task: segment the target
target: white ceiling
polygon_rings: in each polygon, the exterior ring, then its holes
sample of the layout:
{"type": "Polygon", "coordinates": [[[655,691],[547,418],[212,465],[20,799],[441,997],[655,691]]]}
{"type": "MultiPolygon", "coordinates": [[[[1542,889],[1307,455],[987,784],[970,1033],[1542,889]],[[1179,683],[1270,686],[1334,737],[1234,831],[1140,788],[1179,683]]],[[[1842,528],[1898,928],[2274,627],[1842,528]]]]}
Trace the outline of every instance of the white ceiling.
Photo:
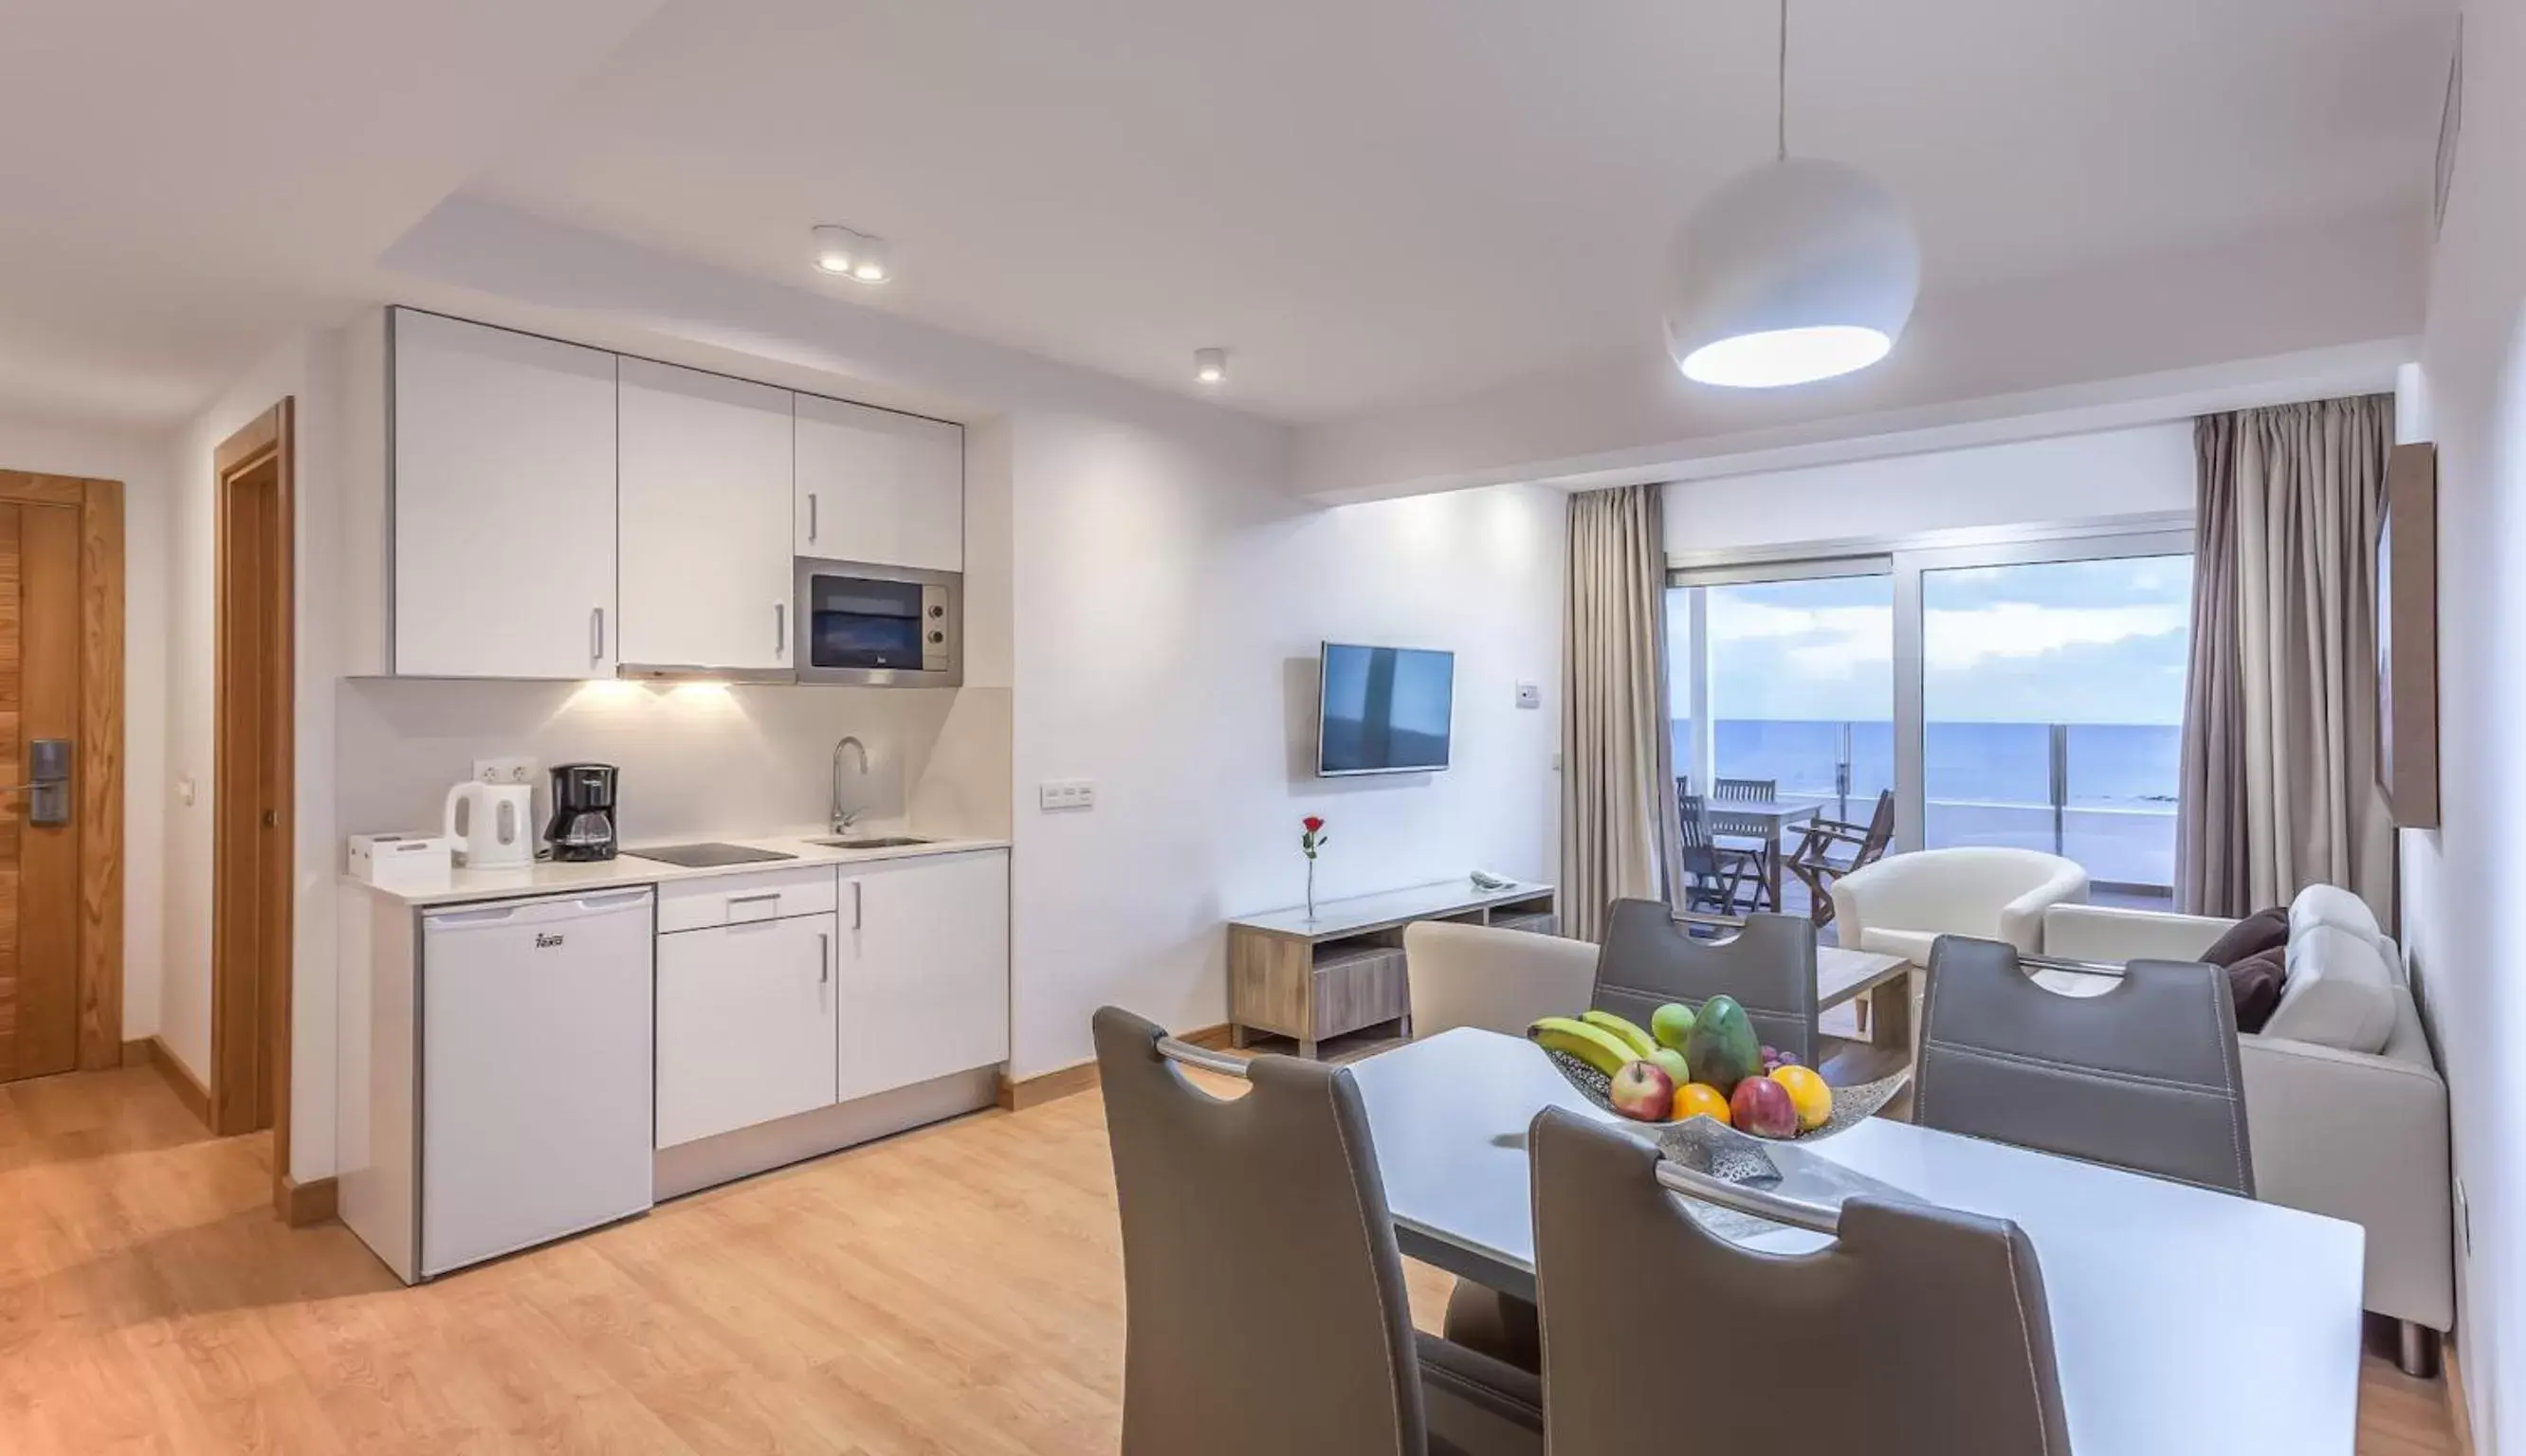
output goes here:
{"type": "MultiPolygon", "coordinates": [[[[1055,5],[986,1],[679,0],[596,71],[472,185],[501,203],[760,275],[840,291],[960,330],[1187,393],[1194,347],[1235,349],[1230,403],[1302,422],[1356,415],[1558,370],[1654,336],[1664,240],[1697,195],[1771,148],[1773,8],[1762,0],[1073,0],[1055,5]],[[819,278],[807,269],[807,226],[840,221],[895,240],[899,278],[880,291],[819,278]]],[[[1931,291],[2179,254],[2233,236],[2392,209],[2421,216],[2451,25],[2449,0],[1795,0],[1790,144],[1871,168],[1910,202],[1922,229],[1931,291]]]]}
{"type": "MultiPolygon", "coordinates": [[[[515,208],[1189,394],[1192,348],[1235,350],[1227,404],[1286,421],[1340,420],[1572,368],[1654,340],[1662,243],[1696,195],[1770,150],[1772,9],[1764,0],[16,0],[0,39],[0,413],[160,426],[184,416],[282,332],[395,288],[379,258],[436,204],[461,188],[515,208]],[[899,278],[874,291],[808,271],[806,227],[840,221],[895,240],[899,278]]],[[[1916,209],[1934,290],[2093,270],[2384,210],[2421,217],[2454,0],[1794,0],[1791,146],[1874,169],[1916,209]]]]}

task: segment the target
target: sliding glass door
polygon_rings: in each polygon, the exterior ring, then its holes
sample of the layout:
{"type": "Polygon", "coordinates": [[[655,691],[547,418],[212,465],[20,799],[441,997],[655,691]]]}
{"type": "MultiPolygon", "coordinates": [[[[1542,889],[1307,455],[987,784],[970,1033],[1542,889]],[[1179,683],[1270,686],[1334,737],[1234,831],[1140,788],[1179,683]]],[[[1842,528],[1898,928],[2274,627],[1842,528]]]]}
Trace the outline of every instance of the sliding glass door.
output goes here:
{"type": "Polygon", "coordinates": [[[1865,824],[1883,790],[1894,790],[1897,849],[1991,843],[2040,849],[2079,861],[2106,896],[2171,896],[2177,766],[2190,640],[2191,532],[2169,528],[1894,543],[1873,552],[1814,560],[1712,562],[1673,570],[1668,596],[1669,680],[1676,775],[1705,796],[1726,780],[1756,780],[1822,818],[1865,824]]]}
{"type": "Polygon", "coordinates": [[[1927,569],[1920,575],[1923,711],[1924,842],[1931,847],[1991,843],[2041,849],[2081,862],[2100,889],[2139,894],[2172,893],[2178,760],[2189,650],[2191,556],[2170,554],[1927,569]]]}

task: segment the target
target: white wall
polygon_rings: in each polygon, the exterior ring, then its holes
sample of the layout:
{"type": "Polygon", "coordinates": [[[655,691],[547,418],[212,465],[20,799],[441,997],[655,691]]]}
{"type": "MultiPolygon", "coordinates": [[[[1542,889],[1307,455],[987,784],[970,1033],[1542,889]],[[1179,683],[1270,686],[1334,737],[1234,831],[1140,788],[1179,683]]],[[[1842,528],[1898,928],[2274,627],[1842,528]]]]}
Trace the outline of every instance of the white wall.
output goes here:
{"type": "Polygon", "coordinates": [[[1820,542],[1911,536],[1937,530],[2099,523],[2127,516],[2191,512],[2196,473],[2190,421],[2115,430],[1683,482],[1666,486],[1665,526],[1669,555],[1691,555],[1820,542]]]}
{"type": "Polygon", "coordinates": [[[2517,0],[2477,0],[2466,7],[2463,136],[2444,229],[2433,254],[2421,370],[2427,432],[2440,446],[2442,829],[2404,834],[2403,924],[2408,952],[2452,1095],[2455,1174],[2469,1202],[2470,1254],[2459,1237],[2459,1339],[2477,1451],[2526,1450],[2526,1430],[2510,1427],[2526,1397],[2526,945],[2518,940],[2516,907],[2526,903],[2526,862],[2516,851],[2513,806],[2526,802],[2526,757],[2518,753],[2519,726],[2526,723],[2526,657],[2516,624],[2526,621],[2526,5],[2517,0]]]}
{"type": "Polygon", "coordinates": [[[122,1036],[128,1041],[152,1034],[159,1029],[167,784],[167,629],[168,494],[165,444],[139,435],[0,420],[0,469],[124,481],[126,514],[125,974],[122,1036]]]}
{"type": "Polygon", "coordinates": [[[1013,882],[1014,1076],[1030,1077],[1088,1058],[1092,1010],[1116,1002],[1182,1029],[1226,1020],[1224,917],[1297,903],[1304,893],[1297,821],[1311,812],[1331,821],[1319,894],[1339,896],[1460,877],[1475,867],[1523,878],[1548,878],[1556,861],[1560,603],[1567,498],[1555,489],[1516,486],[1323,511],[1290,500],[1282,438],[1233,422],[1209,432],[1159,431],[1109,419],[1023,415],[1016,421],[1016,873],[1013,882]],[[1324,638],[1454,649],[1457,654],[1455,765],[1440,775],[1330,781],[1313,777],[1316,652],[1324,638]],[[1036,784],[1056,778],[1096,781],[1093,811],[1046,814],[1035,808],[1036,784]],[[1513,706],[1519,680],[1544,687],[1541,709],[1513,706]]]}

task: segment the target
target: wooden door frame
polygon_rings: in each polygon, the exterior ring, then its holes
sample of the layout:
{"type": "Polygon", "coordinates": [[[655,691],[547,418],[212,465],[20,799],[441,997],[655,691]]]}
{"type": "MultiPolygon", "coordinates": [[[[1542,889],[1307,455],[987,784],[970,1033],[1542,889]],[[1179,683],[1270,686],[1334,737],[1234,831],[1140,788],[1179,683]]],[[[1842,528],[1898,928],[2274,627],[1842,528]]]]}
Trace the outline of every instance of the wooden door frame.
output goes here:
{"type": "Polygon", "coordinates": [[[124,972],[125,615],[124,484],[115,480],[0,470],[0,502],[76,507],[80,520],[80,743],[74,769],[79,835],[79,903],[76,924],[77,1068],[85,1072],[122,1066],[124,972]]]}
{"type": "Polygon", "coordinates": [[[279,934],[277,1007],[247,1034],[267,1034],[262,1049],[273,1076],[273,1170],[276,1200],[285,1206],[290,1159],[291,1025],[294,996],[294,397],[285,397],[218,445],[214,455],[216,524],[213,834],[214,855],[210,1097],[212,1130],[223,1135],[251,1130],[254,1063],[237,1041],[239,1010],[253,1011],[258,968],[228,965],[224,924],[240,909],[231,899],[257,890],[271,898],[279,934]],[[227,646],[230,601],[230,494],[240,477],[269,465],[277,465],[276,538],[272,543],[273,580],[279,610],[277,655],[264,708],[276,740],[239,746],[221,727],[231,667],[227,646]],[[281,767],[275,787],[276,832],[263,839],[265,861],[239,863],[229,851],[231,814],[256,811],[229,788],[240,769],[256,768],[253,759],[235,757],[241,748],[270,754],[281,767]]]}

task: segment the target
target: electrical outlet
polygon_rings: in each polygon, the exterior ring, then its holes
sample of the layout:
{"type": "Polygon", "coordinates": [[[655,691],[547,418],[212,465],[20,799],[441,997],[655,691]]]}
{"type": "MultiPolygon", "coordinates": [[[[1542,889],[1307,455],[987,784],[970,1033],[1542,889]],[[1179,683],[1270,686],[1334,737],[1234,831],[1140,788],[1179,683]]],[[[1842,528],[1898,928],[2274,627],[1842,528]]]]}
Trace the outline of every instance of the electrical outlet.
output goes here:
{"type": "Polygon", "coordinates": [[[534,759],[518,757],[510,758],[477,759],[473,765],[473,777],[476,781],[494,784],[526,784],[531,782],[535,765],[534,759]]]}
{"type": "Polygon", "coordinates": [[[1044,811],[1087,810],[1094,808],[1095,788],[1093,780],[1046,780],[1039,785],[1039,808],[1044,811]]]}
{"type": "Polygon", "coordinates": [[[1516,705],[1519,709],[1530,710],[1539,709],[1541,705],[1541,692],[1540,685],[1534,682],[1518,682],[1516,686],[1516,705]]]}

